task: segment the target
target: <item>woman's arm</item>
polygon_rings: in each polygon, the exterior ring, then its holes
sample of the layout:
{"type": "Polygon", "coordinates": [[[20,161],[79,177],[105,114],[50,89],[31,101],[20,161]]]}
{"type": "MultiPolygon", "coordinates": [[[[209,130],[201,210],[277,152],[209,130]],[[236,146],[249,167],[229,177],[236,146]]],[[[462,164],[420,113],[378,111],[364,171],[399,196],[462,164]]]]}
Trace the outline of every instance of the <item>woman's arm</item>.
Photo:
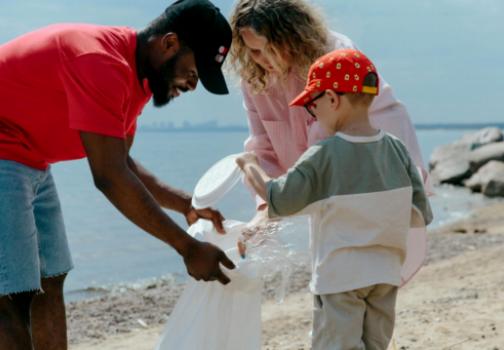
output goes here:
{"type": "MultiPolygon", "coordinates": [[[[243,106],[247,114],[249,130],[249,136],[244,144],[245,151],[254,153],[257,157],[259,164],[270,177],[279,177],[283,172],[278,160],[277,155],[274,149],[270,138],[264,126],[255,102],[254,96],[246,82],[242,82],[243,106]]],[[[261,197],[256,195],[249,184],[245,179],[245,183],[255,197],[258,216],[251,221],[259,223],[264,221],[268,217],[264,213],[267,206],[265,202],[261,197]]]]}
{"type": "Polygon", "coordinates": [[[265,128],[255,101],[254,96],[249,87],[246,83],[242,82],[243,104],[244,108],[247,113],[249,132],[249,136],[245,142],[244,147],[246,152],[253,152],[257,157],[259,164],[270,177],[277,177],[284,173],[279,163],[278,156],[273,147],[270,137],[265,128]]]}

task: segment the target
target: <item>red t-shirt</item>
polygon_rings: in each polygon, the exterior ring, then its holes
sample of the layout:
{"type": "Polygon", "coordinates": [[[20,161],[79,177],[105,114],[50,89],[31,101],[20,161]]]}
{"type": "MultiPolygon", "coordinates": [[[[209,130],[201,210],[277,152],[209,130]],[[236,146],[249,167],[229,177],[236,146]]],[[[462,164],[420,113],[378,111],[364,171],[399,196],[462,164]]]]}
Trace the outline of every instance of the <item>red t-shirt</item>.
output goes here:
{"type": "Polygon", "coordinates": [[[85,131],[120,138],[135,134],[137,119],[151,95],[145,79],[141,84],[137,77],[135,54],[136,36],[134,30],[124,27],[113,27],[82,24],[57,24],[29,33],[0,46],[0,159],[13,160],[38,169],[44,169],[52,162],[82,158],[86,156],[78,131],[85,131]]]}

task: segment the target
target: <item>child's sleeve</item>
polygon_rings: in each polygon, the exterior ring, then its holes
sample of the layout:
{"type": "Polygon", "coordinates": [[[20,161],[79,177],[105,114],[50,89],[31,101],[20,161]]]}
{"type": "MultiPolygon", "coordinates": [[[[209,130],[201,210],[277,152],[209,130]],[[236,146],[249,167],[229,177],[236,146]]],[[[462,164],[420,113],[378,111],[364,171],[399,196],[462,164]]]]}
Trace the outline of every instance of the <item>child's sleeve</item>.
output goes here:
{"type": "Polygon", "coordinates": [[[319,173],[323,168],[323,146],[316,145],[311,147],[305,152],[294,166],[284,175],[267,183],[267,193],[268,213],[270,217],[287,216],[297,214],[311,204],[317,201],[322,183],[319,173]]]}
{"type": "Polygon", "coordinates": [[[411,158],[408,155],[408,171],[411,181],[413,192],[412,200],[412,204],[411,227],[423,227],[428,225],[433,221],[433,216],[430,204],[425,191],[422,178],[417,168],[411,158]]]}

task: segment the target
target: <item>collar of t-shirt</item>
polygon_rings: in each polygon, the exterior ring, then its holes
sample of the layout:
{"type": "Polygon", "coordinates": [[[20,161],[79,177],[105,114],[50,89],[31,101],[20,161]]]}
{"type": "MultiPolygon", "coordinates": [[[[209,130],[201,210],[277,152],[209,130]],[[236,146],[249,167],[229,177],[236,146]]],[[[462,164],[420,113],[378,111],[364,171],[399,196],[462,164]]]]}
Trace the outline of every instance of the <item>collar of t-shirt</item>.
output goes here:
{"type": "Polygon", "coordinates": [[[381,140],[384,136],[385,134],[382,129],[377,134],[370,136],[349,135],[342,132],[336,132],[335,136],[337,136],[349,142],[358,143],[364,143],[375,142],[381,140]]]}

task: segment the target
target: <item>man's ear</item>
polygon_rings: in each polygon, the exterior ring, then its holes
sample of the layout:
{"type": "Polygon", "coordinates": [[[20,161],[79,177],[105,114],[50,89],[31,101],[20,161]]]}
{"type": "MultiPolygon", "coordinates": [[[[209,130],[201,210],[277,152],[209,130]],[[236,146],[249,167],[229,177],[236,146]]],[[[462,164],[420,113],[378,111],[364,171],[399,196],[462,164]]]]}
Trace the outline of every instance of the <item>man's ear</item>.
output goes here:
{"type": "Polygon", "coordinates": [[[330,103],[332,108],[335,110],[339,108],[341,100],[339,95],[334,92],[336,91],[330,90],[326,90],[325,93],[329,98],[330,103]]]}
{"type": "Polygon", "coordinates": [[[161,48],[165,59],[169,59],[176,55],[180,49],[180,43],[179,38],[177,34],[173,32],[169,32],[162,36],[161,41],[161,48]]]}

